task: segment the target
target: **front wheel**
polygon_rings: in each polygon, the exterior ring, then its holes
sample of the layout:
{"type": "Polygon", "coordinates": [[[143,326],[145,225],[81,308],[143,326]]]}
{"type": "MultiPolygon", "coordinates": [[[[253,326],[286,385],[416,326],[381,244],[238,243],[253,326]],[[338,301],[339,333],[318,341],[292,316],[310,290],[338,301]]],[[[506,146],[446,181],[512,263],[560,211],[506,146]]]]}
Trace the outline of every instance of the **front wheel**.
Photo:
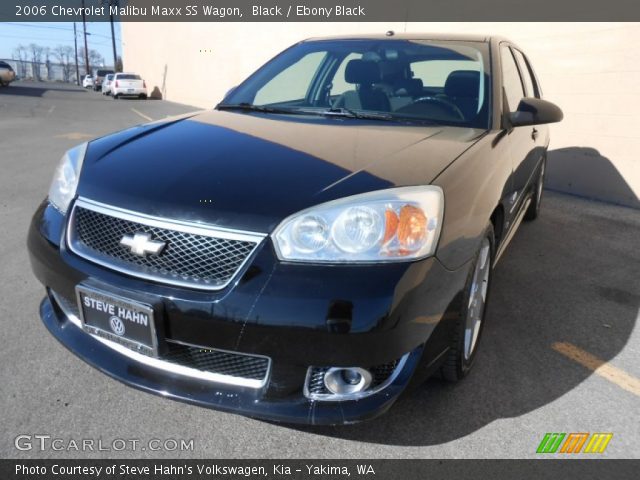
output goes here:
{"type": "Polygon", "coordinates": [[[115,100],[116,100],[120,97],[116,94],[115,94],[111,96],[113,97],[112,98],[115,100]]]}
{"type": "Polygon", "coordinates": [[[493,227],[489,226],[485,232],[470,272],[465,291],[463,307],[451,343],[450,350],[441,371],[444,379],[451,382],[457,382],[466,376],[472,367],[475,359],[479,342],[485,323],[485,315],[491,282],[492,265],[495,252],[495,243],[493,227]]]}

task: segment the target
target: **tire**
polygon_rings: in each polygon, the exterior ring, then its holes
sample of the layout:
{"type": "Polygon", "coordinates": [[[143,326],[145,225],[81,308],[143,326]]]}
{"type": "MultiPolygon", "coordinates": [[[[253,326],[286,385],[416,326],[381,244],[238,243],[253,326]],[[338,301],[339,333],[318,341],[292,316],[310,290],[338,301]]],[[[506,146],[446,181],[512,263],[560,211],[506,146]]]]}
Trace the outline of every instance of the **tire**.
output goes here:
{"type": "Polygon", "coordinates": [[[118,100],[119,98],[119,96],[114,94],[115,95],[112,95],[113,100],[118,100]]]}
{"type": "Polygon", "coordinates": [[[540,171],[537,178],[535,186],[535,191],[531,203],[528,208],[523,218],[526,221],[532,221],[536,219],[539,215],[541,206],[541,202],[543,194],[543,190],[545,174],[546,170],[546,156],[542,162],[540,167],[540,171]]]}
{"type": "Polygon", "coordinates": [[[493,227],[489,224],[483,236],[481,243],[470,270],[469,277],[466,283],[462,310],[458,320],[447,357],[441,369],[443,379],[450,382],[456,382],[464,378],[472,368],[475,360],[485,323],[485,315],[490,292],[492,273],[492,266],[495,253],[495,240],[493,227]],[[477,303],[482,299],[482,304],[477,303]],[[474,297],[474,293],[480,296],[474,297]]]}
{"type": "Polygon", "coordinates": [[[139,99],[141,100],[145,100],[147,99],[147,95],[141,94],[140,96],[139,94],[139,99]]]}

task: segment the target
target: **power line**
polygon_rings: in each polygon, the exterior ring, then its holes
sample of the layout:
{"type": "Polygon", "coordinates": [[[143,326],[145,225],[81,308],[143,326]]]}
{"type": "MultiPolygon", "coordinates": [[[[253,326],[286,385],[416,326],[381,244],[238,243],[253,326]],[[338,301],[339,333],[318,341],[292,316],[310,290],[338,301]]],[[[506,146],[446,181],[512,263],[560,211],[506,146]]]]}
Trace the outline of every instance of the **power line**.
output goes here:
{"type": "MultiPolygon", "coordinates": [[[[56,30],[60,30],[69,32],[73,32],[73,29],[60,26],[44,25],[39,25],[35,24],[25,23],[6,22],[3,24],[13,26],[31,28],[52,29],[56,30]]],[[[111,39],[111,36],[97,33],[86,32],[92,36],[97,36],[109,39],[111,39]]],[[[121,40],[116,34],[116,38],[119,42],[121,40]]]]}
{"type": "MultiPolygon", "coordinates": [[[[70,44],[70,41],[64,39],[59,37],[48,37],[34,36],[30,34],[20,35],[13,35],[1,34],[0,38],[8,38],[25,39],[29,39],[37,41],[46,41],[57,42],[61,44],[70,44]]],[[[105,40],[92,40],[91,43],[96,44],[102,46],[110,46],[110,42],[105,40]]]]}

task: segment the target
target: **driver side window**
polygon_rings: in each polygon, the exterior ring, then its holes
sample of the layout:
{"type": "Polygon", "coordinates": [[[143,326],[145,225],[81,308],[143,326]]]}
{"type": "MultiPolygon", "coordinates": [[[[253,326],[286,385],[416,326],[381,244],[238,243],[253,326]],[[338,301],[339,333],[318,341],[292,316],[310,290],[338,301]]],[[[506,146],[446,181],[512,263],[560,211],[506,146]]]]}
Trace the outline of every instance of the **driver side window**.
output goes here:
{"type": "Polygon", "coordinates": [[[501,46],[500,51],[501,55],[502,71],[503,86],[506,96],[508,104],[508,108],[510,112],[515,112],[517,109],[521,99],[525,96],[522,83],[519,72],[510,48],[506,46],[501,46]]]}

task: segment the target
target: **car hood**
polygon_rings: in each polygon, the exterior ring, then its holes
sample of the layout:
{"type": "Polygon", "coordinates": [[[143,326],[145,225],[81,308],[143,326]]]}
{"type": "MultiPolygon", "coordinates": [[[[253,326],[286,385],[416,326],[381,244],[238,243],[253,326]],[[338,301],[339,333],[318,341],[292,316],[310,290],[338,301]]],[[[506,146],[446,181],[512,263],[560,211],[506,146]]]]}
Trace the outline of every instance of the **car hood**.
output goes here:
{"type": "Polygon", "coordinates": [[[300,210],[327,201],[364,192],[400,186],[428,184],[443,170],[483,134],[482,130],[454,127],[411,125],[376,121],[310,116],[272,115],[214,110],[185,115],[135,127],[90,142],[78,188],[79,195],[96,201],[146,214],[266,233],[272,231],[282,219],[300,210]]]}

